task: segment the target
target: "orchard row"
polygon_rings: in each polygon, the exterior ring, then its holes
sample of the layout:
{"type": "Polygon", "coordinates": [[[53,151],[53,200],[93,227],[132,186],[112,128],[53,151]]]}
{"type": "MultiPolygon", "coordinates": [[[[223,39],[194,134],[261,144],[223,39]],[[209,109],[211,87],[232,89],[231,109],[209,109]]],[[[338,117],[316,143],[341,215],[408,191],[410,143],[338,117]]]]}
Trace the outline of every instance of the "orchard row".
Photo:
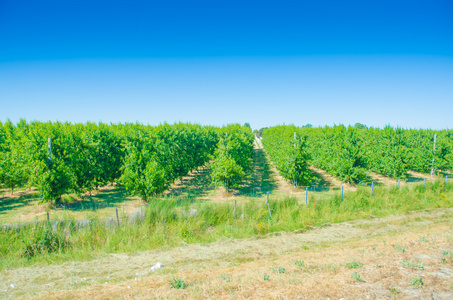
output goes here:
{"type": "Polygon", "coordinates": [[[0,125],[0,184],[13,190],[19,186],[37,186],[43,201],[59,201],[64,194],[73,193],[80,195],[108,183],[118,182],[122,184],[133,194],[145,200],[168,189],[171,183],[192,171],[212,161],[212,178],[214,183],[228,188],[236,185],[250,168],[253,149],[253,134],[249,127],[234,125],[222,127],[203,126],[191,124],[182,124],[151,126],[139,124],[77,124],[54,122],[28,122],[22,121],[17,124],[9,122],[0,125]]]}
{"type": "MultiPolygon", "coordinates": [[[[226,191],[239,185],[251,170],[253,154],[254,135],[249,127],[236,124],[220,127],[185,124],[150,126],[139,124],[100,124],[91,123],[81,124],[22,121],[16,124],[10,122],[0,123],[0,185],[12,189],[19,186],[37,187],[43,201],[59,201],[64,194],[72,193],[80,195],[108,183],[116,182],[122,184],[132,193],[146,200],[167,190],[172,183],[198,168],[210,164],[212,171],[211,176],[213,184],[224,187],[226,191]]],[[[309,164],[323,169],[344,182],[358,183],[365,180],[368,170],[394,178],[405,179],[409,170],[428,173],[432,170],[453,171],[453,130],[409,130],[387,127],[383,129],[347,127],[341,126],[313,128],[290,126],[276,126],[262,130],[263,143],[272,161],[282,176],[296,185],[308,185],[312,179],[312,173],[309,169],[309,164]]]]}
{"type": "Polygon", "coordinates": [[[296,184],[307,185],[311,180],[311,173],[308,169],[308,165],[313,165],[326,171],[344,182],[358,183],[365,180],[367,170],[396,179],[404,179],[408,176],[407,172],[411,170],[426,173],[453,170],[453,130],[434,131],[430,130],[409,130],[387,127],[383,129],[347,127],[341,126],[316,128],[289,126],[277,126],[262,130],[263,143],[271,158],[282,176],[296,184]]]}

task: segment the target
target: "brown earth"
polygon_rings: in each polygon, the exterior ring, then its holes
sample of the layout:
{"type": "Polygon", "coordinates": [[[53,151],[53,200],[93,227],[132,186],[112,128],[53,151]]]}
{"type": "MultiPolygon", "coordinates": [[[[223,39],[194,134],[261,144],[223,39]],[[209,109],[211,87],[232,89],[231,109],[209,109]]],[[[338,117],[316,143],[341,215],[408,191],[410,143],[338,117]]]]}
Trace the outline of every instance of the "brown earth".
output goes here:
{"type": "Polygon", "coordinates": [[[341,182],[341,181],[329,174],[325,171],[314,166],[310,166],[309,168],[314,172],[318,174],[327,182],[334,186],[339,187],[341,188],[342,184],[344,186],[344,190],[352,191],[356,191],[357,189],[356,185],[341,182]]]}
{"type": "MultiPolygon", "coordinates": [[[[379,174],[371,171],[367,171],[368,175],[372,178],[373,181],[381,184],[387,187],[396,185],[398,184],[398,180],[379,174]]],[[[406,184],[404,180],[400,181],[400,185],[402,186],[406,184]]]]}

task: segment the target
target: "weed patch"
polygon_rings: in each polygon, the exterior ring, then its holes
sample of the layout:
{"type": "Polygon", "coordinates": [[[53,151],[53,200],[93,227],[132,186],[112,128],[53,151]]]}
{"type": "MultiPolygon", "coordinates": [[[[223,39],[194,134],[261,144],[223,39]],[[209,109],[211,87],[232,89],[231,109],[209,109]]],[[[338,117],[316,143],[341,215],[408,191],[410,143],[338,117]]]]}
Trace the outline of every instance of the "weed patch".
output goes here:
{"type": "Polygon", "coordinates": [[[445,263],[446,262],[448,262],[453,263],[453,252],[449,251],[442,251],[441,261],[445,263]]]}
{"type": "Polygon", "coordinates": [[[189,285],[180,278],[175,278],[173,275],[171,281],[170,279],[170,284],[171,288],[178,289],[184,289],[189,285]]]}
{"type": "Polygon", "coordinates": [[[228,276],[224,274],[222,274],[219,276],[227,282],[231,282],[231,278],[228,276]]]}
{"type": "Polygon", "coordinates": [[[365,282],[359,273],[355,272],[351,274],[351,278],[356,282],[365,282]]]}
{"type": "Polygon", "coordinates": [[[346,268],[351,269],[356,269],[362,267],[363,265],[362,263],[355,261],[347,263],[346,264],[346,268]]]}
{"type": "Polygon", "coordinates": [[[53,232],[50,228],[46,227],[46,229],[40,232],[32,231],[32,237],[27,241],[23,241],[24,244],[21,256],[29,260],[38,255],[45,253],[50,254],[54,252],[63,251],[69,246],[69,242],[64,238],[57,232],[53,232]]]}
{"type": "Polygon", "coordinates": [[[301,268],[305,267],[305,263],[304,261],[296,260],[298,261],[294,261],[294,264],[299,267],[301,268]]]}
{"type": "Polygon", "coordinates": [[[401,263],[404,267],[416,270],[424,270],[425,268],[424,264],[421,262],[406,261],[402,260],[401,263]]]}
{"type": "Polygon", "coordinates": [[[412,286],[421,287],[424,285],[423,280],[420,276],[419,276],[412,278],[411,283],[412,286]]]}
{"type": "Polygon", "coordinates": [[[401,253],[405,253],[406,249],[405,248],[400,246],[397,244],[395,247],[396,250],[401,253]]]}

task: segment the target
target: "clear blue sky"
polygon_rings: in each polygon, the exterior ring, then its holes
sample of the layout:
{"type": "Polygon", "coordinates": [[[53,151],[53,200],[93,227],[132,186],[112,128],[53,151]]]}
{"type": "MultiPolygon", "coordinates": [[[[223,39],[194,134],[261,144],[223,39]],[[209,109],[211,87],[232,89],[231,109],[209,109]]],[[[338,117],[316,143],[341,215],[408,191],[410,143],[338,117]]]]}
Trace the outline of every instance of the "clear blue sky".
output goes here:
{"type": "Polygon", "coordinates": [[[285,123],[323,125],[363,123],[372,126],[389,125],[416,128],[453,128],[453,2],[449,0],[413,1],[384,0],[374,1],[302,1],[180,1],[170,0],[148,1],[79,0],[51,1],[0,0],[0,121],[21,119],[83,122],[87,121],[159,123],[179,121],[218,125],[236,122],[248,122],[255,128],[285,123]]]}

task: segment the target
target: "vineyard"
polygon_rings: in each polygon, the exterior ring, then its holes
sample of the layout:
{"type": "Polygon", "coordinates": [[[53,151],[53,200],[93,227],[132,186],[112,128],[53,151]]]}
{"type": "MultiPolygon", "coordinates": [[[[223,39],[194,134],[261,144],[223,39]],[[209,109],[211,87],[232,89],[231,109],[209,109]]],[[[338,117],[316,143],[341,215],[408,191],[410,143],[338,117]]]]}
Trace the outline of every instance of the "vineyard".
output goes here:
{"type": "MultiPolygon", "coordinates": [[[[172,286],[187,287],[183,279],[174,277],[185,258],[177,258],[180,253],[197,254],[195,266],[206,268],[199,262],[225,252],[224,265],[239,268],[243,263],[260,259],[242,248],[237,250],[238,259],[230,259],[230,240],[239,240],[238,244],[255,243],[244,238],[263,238],[263,245],[242,246],[248,249],[262,249],[269,238],[276,239],[274,248],[287,247],[294,252],[296,248],[279,235],[283,233],[290,235],[309,234],[316,227],[322,228],[350,221],[372,222],[381,218],[397,218],[410,212],[431,211],[443,215],[445,226],[450,225],[453,194],[453,131],[413,130],[387,127],[383,129],[339,126],[317,128],[289,126],[275,126],[253,133],[249,126],[236,124],[218,127],[184,123],[150,126],[139,124],[81,124],[22,121],[16,124],[9,122],[0,125],[0,224],[5,226],[0,231],[0,270],[4,277],[0,282],[0,296],[6,298],[37,296],[54,293],[41,284],[42,268],[55,268],[55,290],[60,291],[97,287],[112,283],[128,282],[127,286],[138,287],[141,278],[172,278],[172,286]],[[148,269],[162,259],[165,267],[160,272],[137,270],[145,265],[148,269]],[[378,180],[377,176],[390,181],[391,185],[376,185],[372,191],[369,184],[378,180]],[[9,285],[14,279],[30,283],[20,288],[9,285]],[[107,280],[104,266],[109,262],[108,272],[117,269],[107,280]],[[342,184],[355,187],[343,195],[342,184]],[[144,253],[144,261],[139,260],[140,254],[123,257],[126,253],[144,253]],[[227,243],[219,252],[209,246],[219,247],[217,243],[227,243]],[[93,261],[102,263],[85,271],[93,261]],[[26,279],[20,277],[18,270],[24,270],[26,279]],[[83,265],[80,270],[74,267],[75,263],[83,265]],[[152,253],[152,264],[147,253],[152,253]],[[167,250],[171,258],[163,255],[167,250]],[[418,180],[412,177],[417,172],[418,180]]],[[[268,268],[261,265],[264,281],[283,274],[280,268],[268,268]]],[[[180,294],[176,297],[203,298],[196,290],[197,279],[188,284],[189,295],[180,294]]],[[[304,274],[297,273],[304,265],[299,261],[296,268],[288,268],[293,276],[304,278],[304,274]]],[[[437,224],[436,231],[447,232],[444,228],[437,224]]],[[[161,284],[163,298],[169,296],[161,284]]],[[[445,282],[436,280],[436,289],[445,282]]],[[[71,297],[56,293],[55,298],[71,297]]],[[[216,259],[211,268],[220,267],[216,259]]],[[[383,226],[388,221],[375,221],[383,226]]],[[[229,275],[222,274],[226,283],[229,275]]],[[[451,238],[443,235],[441,241],[451,238]]],[[[226,293],[235,294],[225,287],[226,293]]]]}

